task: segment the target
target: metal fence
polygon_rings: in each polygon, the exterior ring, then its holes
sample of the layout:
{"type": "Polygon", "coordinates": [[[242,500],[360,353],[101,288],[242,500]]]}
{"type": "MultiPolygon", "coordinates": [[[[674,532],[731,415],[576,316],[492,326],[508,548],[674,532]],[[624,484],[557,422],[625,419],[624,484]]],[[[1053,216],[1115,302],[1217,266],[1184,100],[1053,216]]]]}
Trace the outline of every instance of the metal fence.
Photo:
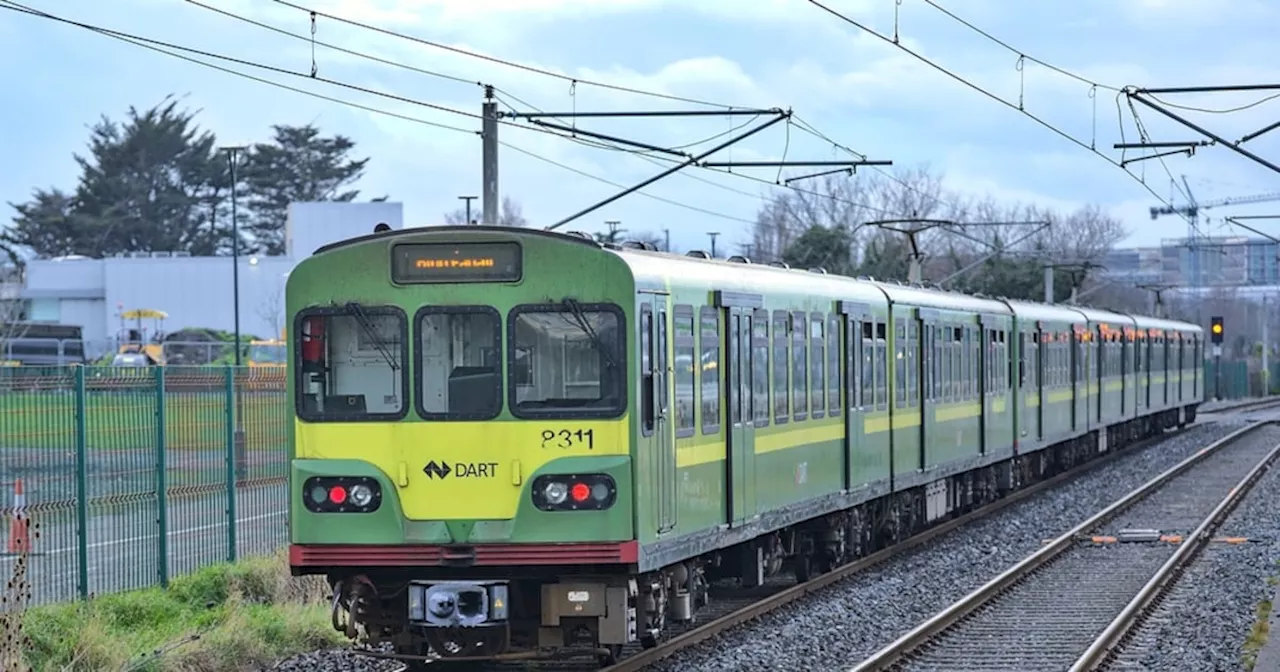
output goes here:
{"type": "Polygon", "coordinates": [[[0,573],[7,577],[24,551],[31,603],[64,601],[91,595],[168,584],[170,577],[210,564],[277,550],[287,539],[288,408],[283,368],[185,367],[126,368],[66,366],[0,368],[0,511],[3,521],[0,573]]]}

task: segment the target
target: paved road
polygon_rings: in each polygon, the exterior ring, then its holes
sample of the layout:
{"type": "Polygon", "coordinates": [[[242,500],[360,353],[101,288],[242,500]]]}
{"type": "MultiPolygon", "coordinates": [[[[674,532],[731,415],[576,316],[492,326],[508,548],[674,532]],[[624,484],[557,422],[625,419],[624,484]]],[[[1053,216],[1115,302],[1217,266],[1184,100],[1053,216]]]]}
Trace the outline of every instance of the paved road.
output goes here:
{"type": "MultiPolygon", "coordinates": [[[[88,534],[88,571],[91,594],[99,594],[157,585],[160,537],[154,500],[91,506],[88,534]]],[[[169,577],[188,573],[200,567],[226,560],[228,555],[226,496],[220,493],[174,496],[169,501],[167,544],[169,577]]],[[[74,509],[63,507],[33,514],[33,524],[38,526],[39,536],[33,543],[33,554],[28,557],[27,577],[32,604],[70,600],[78,597],[78,551],[74,509]]],[[[280,548],[287,540],[285,483],[281,482],[239,488],[237,499],[237,546],[239,555],[270,553],[280,548]]],[[[7,582],[18,560],[12,556],[0,557],[0,576],[7,582]]],[[[0,537],[7,538],[8,529],[0,537]]]]}

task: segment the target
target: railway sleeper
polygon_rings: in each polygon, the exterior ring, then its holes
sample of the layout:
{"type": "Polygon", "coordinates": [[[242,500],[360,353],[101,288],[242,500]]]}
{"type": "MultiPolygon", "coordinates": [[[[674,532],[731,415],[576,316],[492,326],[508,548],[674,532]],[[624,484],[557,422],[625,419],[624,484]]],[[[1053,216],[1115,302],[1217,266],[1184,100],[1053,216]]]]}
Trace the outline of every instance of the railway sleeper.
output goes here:
{"type": "Polygon", "coordinates": [[[1134,442],[1195,420],[1193,410],[1182,416],[1175,410],[1096,431],[1037,451],[887,495],[644,574],[611,573],[610,568],[508,568],[508,577],[468,581],[424,580],[410,568],[370,570],[360,574],[330,573],[334,592],[334,627],[366,645],[389,643],[406,662],[424,664],[427,655],[457,660],[539,658],[593,655],[604,665],[616,660],[625,644],[654,647],[674,623],[691,623],[711,601],[711,583],[727,579],[744,588],[762,587],[770,578],[789,571],[801,582],[897,543],[932,526],[982,506],[1134,442]]]}

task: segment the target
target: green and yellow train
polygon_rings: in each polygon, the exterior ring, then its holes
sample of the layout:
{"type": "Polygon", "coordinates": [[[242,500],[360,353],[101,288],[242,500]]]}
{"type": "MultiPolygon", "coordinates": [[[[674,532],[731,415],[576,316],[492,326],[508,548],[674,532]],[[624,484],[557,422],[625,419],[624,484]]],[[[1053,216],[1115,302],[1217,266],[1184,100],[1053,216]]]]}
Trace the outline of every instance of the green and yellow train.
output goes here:
{"type": "Polygon", "coordinates": [[[288,278],[289,381],[296,417],[291,429],[290,560],[295,574],[325,574],[335,587],[334,625],[369,643],[390,642],[400,657],[515,658],[579,652],[609,659],[630,642],[652,645],[671,623],[689,621],[706,601],[711,581],[736,578],[749,587],[785,570],[804,578],[896,542],[926,527],[1137,440],[1192,421],[1203,398],[1203,330],[1197,325],[1090,309],[1010,301],[749,262],[659,252],[638,244],[599,244],[584,234],[470,226],[383,231],[326,246],[300,263],[288,278]]]}

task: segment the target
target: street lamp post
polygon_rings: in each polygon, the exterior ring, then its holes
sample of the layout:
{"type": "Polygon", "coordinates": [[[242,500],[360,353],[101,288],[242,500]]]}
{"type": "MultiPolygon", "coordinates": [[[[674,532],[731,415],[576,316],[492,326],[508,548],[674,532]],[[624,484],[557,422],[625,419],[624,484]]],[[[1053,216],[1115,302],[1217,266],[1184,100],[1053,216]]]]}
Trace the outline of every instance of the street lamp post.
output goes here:
{"type": "MultiPolygon", "coordinates": [[[[221,148],[228,153],[231,187],[232,253],[233,267],[234,358],[235,366],[233,381],[239,377],[242,364],[240,314],[240,302],[238,262],[239,250],[237,200],[237,160],[239,152],[245,150],[245,146],[230,146],[221,148]]],[[[235,402],[233,442],[233,454],[229,461],[233,461],[235,481],[243,481],[247,475],[247,450],[243,420],[243,397],[240,384],[234,384],[235,402]]],[[[233,501],[228,506],[235,506],[233,501]]]]}
{"type": "Polygon", "coordinates": [[[465,201],[465,211],[466,225],[470,225],[474,223],[471,216],[471,202],[479,197],[471,196],[459,196],[458,198],[465,201]]]}

